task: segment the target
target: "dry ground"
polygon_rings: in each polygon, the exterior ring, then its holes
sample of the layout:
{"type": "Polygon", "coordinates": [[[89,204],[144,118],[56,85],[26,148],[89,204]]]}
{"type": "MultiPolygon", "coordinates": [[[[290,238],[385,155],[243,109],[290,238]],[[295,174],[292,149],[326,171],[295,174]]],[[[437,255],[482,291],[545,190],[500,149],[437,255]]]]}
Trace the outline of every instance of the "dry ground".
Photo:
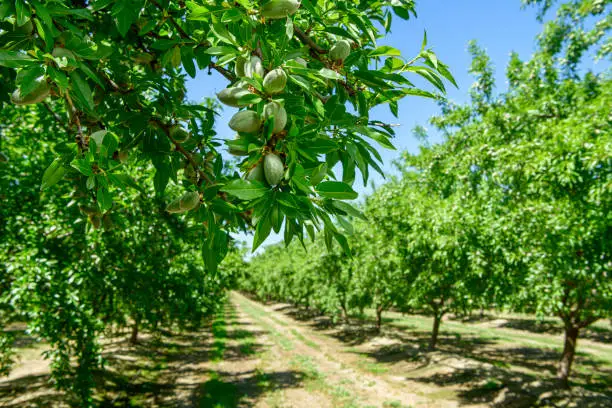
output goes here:
{"type": "MultiPolygon", "coordinates": [[[[357,321],[350,325],[333,326],[328,319],[282,304],[262,304],[233,292],[225,309],[208,327],[198,332],[180,333],[163,333],[155,337],[144,333],[138,346],[129,346],[126,332],[104,340],[107,369],[98,375],[97,401],[104,407],[455,407],[522,407],[539,406],[612,407],[612,348],[609,330],[603,326],[588,333],[579,345],[575,379],[576,384],[571,391],[556,391],[552,380],[560,342],[558,328],[533,324],[529,318],[482,319],[475,322],[444,321],[438,352],[425,352],[430,322],[428,318],[388,313],[383,334],[375,334],[369,321],[357,321]]],[[[50,388],[48,363],[39,355],[46,347],[21,336],[17,345],[21,360],[9,377],[0,379],[0,407],[67,407],[66,397],[50,388]]]]}

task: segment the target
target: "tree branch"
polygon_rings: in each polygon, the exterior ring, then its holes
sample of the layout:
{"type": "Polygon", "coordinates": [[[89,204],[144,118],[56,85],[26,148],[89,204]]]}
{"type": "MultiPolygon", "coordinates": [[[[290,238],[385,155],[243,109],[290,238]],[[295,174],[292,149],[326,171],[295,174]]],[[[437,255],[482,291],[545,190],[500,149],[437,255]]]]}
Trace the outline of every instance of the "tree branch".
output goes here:
{"type": "Polygon", "coordinates": [[[163,129],[164,133],[174,146],[176,150],[182,154],[197,172],[199,177],[198,186],[200,185],[202,180],[208,184],[212,184],[211,180],[201,168],[200,166],[194,159],[190,152],[189,152],[178,142],[170,135],[170,131],[169,126],[162,123],[156,120],[153,120],[157,125],[163,129]]]}
{"type": "Polygon", "coordinates": [[[294,25],[294,32],[299,39],[303,44],[307,45],[314,51],[319,54],[327,54],[329,51],[321,47],[314,42],[311,37],[310,37],[298,27],[294,25]]]}
{"type": "Polygon", "coordinates": [[[236,76],[230,71],[212,62],[208,65],[209,69],[214,69],[217,71],[227,79],[231,82],[233,82],[236,80],[236,76]]]}
{"type": "Polygon", "coordinates": [[[57,122],[61,124],[62,123],[62,119],[61,118],[57,113],[52,110],[50,106],[47,102],[43,102],[43,105],[48,111],[55,119],[57,122]]]}
{"type": "Polygon", "coordinates": [[[82,151],[86,151],[88,147],[88,141],[86,140],[82,130],[82,128],[78,112],[75,107],[69,94],[70,93],[66,93],[66,99],[69,106],[69,114],[72,121],[76,124],[78,133],[76,140],[80,150],[82,151]]]}
{"type": "MultiPolygon", "coordinates": [[[[321,58],[321,55],[326,54],[330,51],[324,49],[315,43],[313,39],[305,33],[298,27],[294,25],[294,32],[300,41],[301,42],[311,48],[311,55],[316,59],[323,63],[328,69],[334,69],[330,65],[328,61],[321,58]]],[[[358,91],[354,87],[354,86],[343,80],[338,81],[346,90],[350,96],[355,96],[358,91]]]]}
{"type": "MultiPolygon", "coordinates": [[[[184,39],[191,39],[191,37],[184,30],[176,21],[172,16],[168,15],[168,19],[172,25],[176,28],[179,33],[180,37],[184,39]]],[[[165,11],[161,5],[155,0],[150,0],[151,3],[156,6],[159,10],[163,12],[165,11]]]]}

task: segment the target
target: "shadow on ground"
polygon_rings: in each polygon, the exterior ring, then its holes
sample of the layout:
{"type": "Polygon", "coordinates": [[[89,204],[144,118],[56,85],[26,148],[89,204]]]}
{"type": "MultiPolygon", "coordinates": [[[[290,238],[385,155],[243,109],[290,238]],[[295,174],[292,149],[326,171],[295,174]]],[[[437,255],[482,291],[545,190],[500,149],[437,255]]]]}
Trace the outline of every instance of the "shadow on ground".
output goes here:
{"type": "MultiPolygon", "coordinates": [[[[554,378],[560,353],[559,349],[534,347],[491,338],[482,338],[475,334],[460,333],[442,326],[439,338],[437,351],[431,353],[428,348],[431,332],[402,322],[400,327],[398,318],[384,318],[382,335],[378,333],[372,319],[351,319],[350,324],[334,324],[331,319],[319,316],[313,317],[298,308],[287,305],[275,305],[273,309],[305,323],[312,329],[323,332],[349,346],[353,352],[370,362],[377,364],[375,369],[385,373],[391,371],[394,376],[404,375],[408,381],[434,385],[454,391],[452,398],[463,404],[483,404],[491,406],[508,407],[554,406],[563,407],[612,407],[612,367],[607,366],[605,361],[592,354],[577,352],[572,380],[574,385],[569,391],[559,389],[554,378]],[[385,338],[383,344],[377,344],[376,338],[385,338]]],[[[558,335],[561,329],[553,322],[539,323],[534,319],[524,319],[510,318],[497,327],[526,331],[526,336],[530,333],[558,335]]],[[[585,338],[603,343],[607,343],[612,332],[600,327],[594,327],[585,332],[585,338]]],[[[486,315],[474,320],[482,322],[497,320],[486,315]]]]}
{"type": "Polygon", "coordinates": [[[264,393],[275,390],[300,387],[304,378],[304,374],[298,371],[285,371],[269,373],[264,373],[257,371],[250,371],[241,374],[236,381],[223,381],[219,379],[228,376],[223,372],[217,372],[218,376],[208,381],[200,387],[199,394],[199,403],[198,407],[205,408],[213,407],[218,408],[250,407],[254,406],[256,402],[264,393]],[[242,391],[242,395],[238,395],[238,389],[242,391]]]}

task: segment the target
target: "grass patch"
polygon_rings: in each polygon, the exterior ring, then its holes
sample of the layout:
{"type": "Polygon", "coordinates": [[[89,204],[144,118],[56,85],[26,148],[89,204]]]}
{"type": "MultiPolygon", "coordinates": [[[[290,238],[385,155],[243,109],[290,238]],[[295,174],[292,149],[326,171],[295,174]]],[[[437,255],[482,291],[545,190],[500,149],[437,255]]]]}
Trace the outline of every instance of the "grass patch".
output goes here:
{"type": "Polygon", "coordinates": [[[366,371],[373,374],[384,374],[388,372],[389,368],[381,364],[365,360],[362,360],[358,362],[358,367],[362,370],[366,371]]]}
{"type": "Polygon", "coordinates": [[[356,397],[348,390],[340,384],[331,384],[326,380],[326,376],[318,370],[315,363],[310,356],[297,355],[291,360],[290,364],[300,371],[304,373],[305,377],[305,387],[310,392],[321,392],[327,394],[332,398],[334,407],[353,408],[359,407],[356,401],[356,397]]]}
{"type": "Polygon", "coordinates": [[[257,322],[261,326],[270,334],[274,341],[282,347],[286,351],[291,351],[294,347],[293,343],[287,338],[276,330],[275,330],[273,326],[266,322],[264,319],[269,316],[259,308],[253,306],[250,302],[239,297],[236,297],[235,300],[240,305],[241,309],[257,322]]]}
{"type": "Polygon", "coordinates": [[[213,322],[211,329],[214,337],[213,347],[211,353],[211,361],[215,362],[219,362],[223,357],[226,347],[227,337],[227,333],[225,319],[223,315],[219,315],[213,322]]]}
{"type": "Polygon", "coordinates": [[[292,329],[291,332],[296,338],[308,346],[314,349],[315,350],[319,351],[321,350],[320,346],[316,343],[306,338],[300,333],[295,329],[292,329]]]}
{"type": "Polygon", "coordinates": [[[230,383],[227,383],[219,379],[216,374],[213,374],[211,379],[201,386],[200,394],[199,407],[204,408],[233,408],[238,406],[239,398],[237,394],[237,389],[235,385],[230,383]]]}
{"type": "Polygon", "coordinates": [[[411,408],[411,406],[404,405],[399,401],[384,401],[382,406],[385,408],[411,408]]]}

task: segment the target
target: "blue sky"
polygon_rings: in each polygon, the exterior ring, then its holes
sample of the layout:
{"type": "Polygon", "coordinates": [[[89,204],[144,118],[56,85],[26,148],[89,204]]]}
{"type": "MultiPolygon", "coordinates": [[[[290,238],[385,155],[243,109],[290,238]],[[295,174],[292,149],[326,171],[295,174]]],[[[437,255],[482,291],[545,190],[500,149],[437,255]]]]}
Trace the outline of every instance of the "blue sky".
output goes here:
{"type": "MultiPolygon", "coordinates": [[[[518,52],[521,58],[528,59],[535,49],[535,37],[542,28],[536,19],[536,11],[532,8],[522,9],[520,0],[417,0],[417,19],[405,21],[395,17],[391,34],[379,41],[379,45],[390,45],[400,49],[403,55],[409,58],[418,53],[425,29],[427,33],[429,45],[441,60],[449,66],[459,85],[459,89],[449,86],[448,99],[457,102],[468,101],[470,86],[474,79],[467,73],[471,60],[467,50],[469,40],[476,39],[481,47],[487,50],[496,68],[497,90],[503,90],[506,86],[504,77],[505,67],[512,51],[518,52]]],[[[391,162],[404,150],[417,152],[419,143],[411,134],[415,125],[427,125],[428,118],[437,113],[439,109],[434,101],[415,97],[409,97],[401,101],[399,107],[399,119],[393,117],[386,106],[376,109],[372,115],[372,119],[401,124],[396,130],[398,136],[394,141],[397,151],[382,151],[385,171],[389,174],[396,172],[391,162]]],[[[202,71],[196,78],[188,82],[188,97],[195,102],[211,96],[226,87],[227,81],[217,74],[208,75],[202,71]]],[[[220,137],[233,138],[233,132],[226,125],[236,109],[226,107],[217,123],[217,131],[220,137]]],[[[378,185],[385,181],[376,173],[372,180],[378,185]]],[[[370,190],[356,184],[355,189],[366,194],[370,190]]],[[[278,237],[270,237],[269,242],[277,241],[278,237]]]]}

